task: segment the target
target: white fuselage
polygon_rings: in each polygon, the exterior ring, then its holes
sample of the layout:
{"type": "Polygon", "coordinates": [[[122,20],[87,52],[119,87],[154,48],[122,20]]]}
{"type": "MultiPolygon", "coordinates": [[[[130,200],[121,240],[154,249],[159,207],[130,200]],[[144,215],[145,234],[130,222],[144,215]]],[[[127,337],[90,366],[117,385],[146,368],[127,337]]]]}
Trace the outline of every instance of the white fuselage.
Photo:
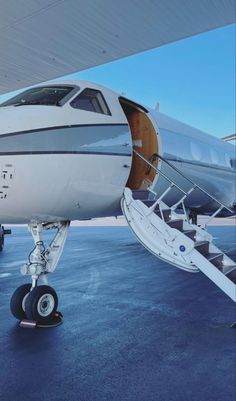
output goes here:
{"type": "MultiPolygon", "coordinates": [[[[66,84],[75,85],[75,91],[72,97],[60,107],[43,105],[28,105],[0,107],[0,223],[18,223],[41,222],[83,219],[116,215],[120,215],[120,202],[130,174],[132,162],[132,137],[127,119],[119,101],[119,95],[101,86],[81,81],[66,81],[66,84]],[[101,91],[110,110],[110,115],[72,108],[70,103],[85,87],[101,91]]],[[[232,207],[235,200],[235,158],[233,145],[226,143],[152,110],[148,110],[148,115],[157,133],[160,154],[172,162],[184,173],[218,199],[232,207]]],[[[200,208],[202,212],[209,212],[215,209],[216,205],[206,200],[202,194],[197,193],[190,198],[188,207],[200,208]]],[[[157,176],[152,185],[157,193],[161,193],[167,185],[162,178],[157,176]]],[[[161,162],[159,168],[166,172],[165,165],[161,162]]],[[[173,194],[170,202],[174,201],[178,194],[173,194]]],[[[62,86],[65,81],[58,81],[62,86]]]]}

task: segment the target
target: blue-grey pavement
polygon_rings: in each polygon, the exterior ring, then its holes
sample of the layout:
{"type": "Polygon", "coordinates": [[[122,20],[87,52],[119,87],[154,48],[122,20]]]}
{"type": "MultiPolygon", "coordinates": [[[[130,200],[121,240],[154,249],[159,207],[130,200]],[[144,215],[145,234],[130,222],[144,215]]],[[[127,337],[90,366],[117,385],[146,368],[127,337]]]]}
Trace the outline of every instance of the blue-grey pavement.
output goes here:
{"type": "MultiPolygon", "coordinates": [[[[191,401],[232,401],[236,399],[236,330],[229,327],[236,318],[234,303],[202,274],[187,273],[158,260],[140,245],[127,227],[71,227],[63,256],[55,273],[50,276],[50,284],[56,289],[60,301],[59,308],[64,316],[64,324],[54,329],[20,329],[9,311],[10,297],[16,287],[28,280],[19,274],[19,267],[24,263],[33,244],[30,235],[24,227],[14,228],[12,236],[6,238],[6,248],[0,256],[0,401],[191,401]]],[[[215,243],[236,260],[236,246],[235,227],[211,227],[210,231],[216,236],[215,243]]]]}

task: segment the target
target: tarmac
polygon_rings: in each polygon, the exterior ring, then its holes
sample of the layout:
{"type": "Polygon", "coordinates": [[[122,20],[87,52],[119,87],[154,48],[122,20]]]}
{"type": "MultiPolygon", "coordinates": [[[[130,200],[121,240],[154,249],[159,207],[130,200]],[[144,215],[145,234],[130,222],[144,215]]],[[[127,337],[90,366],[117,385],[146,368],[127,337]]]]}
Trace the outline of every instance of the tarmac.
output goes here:
{"type": "MultiPolygon", "coordinates": [[[[43,329],[22,329],[11,315],[9,309],[10,298],[15,288],[28,280],[19,273],[20,267],[26,260],[33,245],[31,237],[25,227],[13,227],[13,235],[6,238],[5,249],[0,255],[0,401],[191,401],[234,401],[236,397],[236,329],[229,327],[236,319],[235,304],[202,273],[195,274],[187,273],[159,260],[145,250],[126,226],[100,227],[85,227],[71,227],[65,249],[56,272],[50,276],[50,285],[56,289],[60,300],[59,309],[64,315],[64,323],[57,328],[43,329]]],[[[212,226],[209,231],[215,236],[215,243],[236,261],[236,239],[235,226],[212,226]]]]}

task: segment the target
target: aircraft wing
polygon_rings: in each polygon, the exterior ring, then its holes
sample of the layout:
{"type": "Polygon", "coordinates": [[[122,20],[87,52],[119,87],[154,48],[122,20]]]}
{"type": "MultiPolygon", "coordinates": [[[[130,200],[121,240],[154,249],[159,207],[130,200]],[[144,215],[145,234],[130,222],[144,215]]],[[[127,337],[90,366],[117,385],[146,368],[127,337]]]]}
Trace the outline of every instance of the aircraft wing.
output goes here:
{"type": "Polygon", "coordinates": [[[235,0],[85,0],[0,0],[0,94],[102,64],[156,47],[235,22],[235,0]]]}
{"type": "Polygon", "coordinates": [[[236,133],[235,133],[233,134],[232,134],[222,138],[224,141],[235,141],[236,139],[236,133]]]}

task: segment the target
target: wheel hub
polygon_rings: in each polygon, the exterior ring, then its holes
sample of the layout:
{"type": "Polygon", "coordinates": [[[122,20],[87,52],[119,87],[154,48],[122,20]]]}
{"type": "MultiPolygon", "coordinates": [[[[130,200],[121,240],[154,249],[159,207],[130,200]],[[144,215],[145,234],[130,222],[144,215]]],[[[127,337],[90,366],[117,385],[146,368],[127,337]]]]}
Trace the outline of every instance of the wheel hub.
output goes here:
{"type": "Polygon", "coordinates": [[[55,301],[53,296],[51,294],[47,293],[47,294],[42,295],[39,299],[37,307],[38,314],[44,317],[49,315],[51,314],[53,310],[55,305],[55,301]]]}

